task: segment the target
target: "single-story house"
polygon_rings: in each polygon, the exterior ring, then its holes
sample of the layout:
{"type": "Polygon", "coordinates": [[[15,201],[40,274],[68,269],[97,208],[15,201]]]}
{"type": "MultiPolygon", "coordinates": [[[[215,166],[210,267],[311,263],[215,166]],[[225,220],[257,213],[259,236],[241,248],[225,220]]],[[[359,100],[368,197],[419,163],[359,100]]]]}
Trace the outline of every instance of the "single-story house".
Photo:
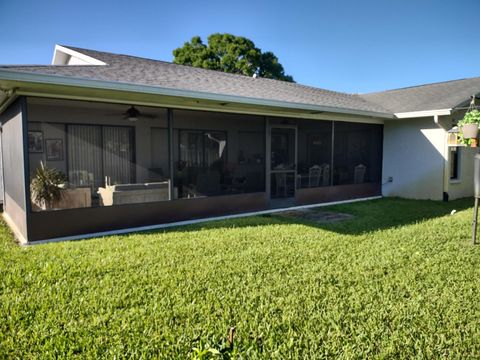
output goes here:
{"type": "Polygon", "coordinates": [[[388,196],[422,199],[444,200],[472,195],[473,148],[449,146],[446,133],[463,115],[472,95],[480,93],[480,78],[465,79],[366,94],[347,94],[292,83],[207,70],[149,59],[56,45],[51,66],[0,66],[1,175],[0,188],[5,220],[22,242],[82,237],[100,233],[120,232],[212,217],[323,203],[388,196]],[[30,189],[42,166],[65,175],[60,198],[48,203],[30,189]]]}

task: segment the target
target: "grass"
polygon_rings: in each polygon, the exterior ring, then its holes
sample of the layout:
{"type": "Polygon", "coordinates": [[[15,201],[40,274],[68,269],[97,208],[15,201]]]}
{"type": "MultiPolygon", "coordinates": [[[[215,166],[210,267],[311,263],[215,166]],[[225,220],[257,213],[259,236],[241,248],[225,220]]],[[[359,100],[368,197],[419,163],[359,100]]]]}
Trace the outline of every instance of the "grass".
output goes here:
{"type": "Polygon", "coordinates": [[[83,241],[58,243],[23,248],[14,244],[10,232],[0,225],[0,358],[163,358],[167,359],[206,358],[284,359],[289,358],[480,358],[480,248],[470,244],[471,199],[443,203],[437,202],[384,199],[375,201],[338,206],[328,210],[352,213],[355,218],[346,222],[322,225],[275,216],[256,217],[209,223],[159,232],[135,234],[83,241]],[[237,327],[233,347],[227,341],[227,328],[237,327]],[[449,216],[452,209],[459,210],[454,216],[449,216]]]}

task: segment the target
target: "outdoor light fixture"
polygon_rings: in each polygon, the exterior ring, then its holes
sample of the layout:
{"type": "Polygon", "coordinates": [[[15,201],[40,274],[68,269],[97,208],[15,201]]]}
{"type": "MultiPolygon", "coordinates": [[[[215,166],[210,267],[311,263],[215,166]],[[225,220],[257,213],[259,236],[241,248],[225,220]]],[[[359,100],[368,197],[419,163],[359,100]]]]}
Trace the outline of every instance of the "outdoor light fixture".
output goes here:
{"type": "Polygon", "coordinates": [[[458,144],[458,136],[459,130],[457,126],[455,126],[447,132],[447,144],[453,146],[459,145],[458,144]]]}

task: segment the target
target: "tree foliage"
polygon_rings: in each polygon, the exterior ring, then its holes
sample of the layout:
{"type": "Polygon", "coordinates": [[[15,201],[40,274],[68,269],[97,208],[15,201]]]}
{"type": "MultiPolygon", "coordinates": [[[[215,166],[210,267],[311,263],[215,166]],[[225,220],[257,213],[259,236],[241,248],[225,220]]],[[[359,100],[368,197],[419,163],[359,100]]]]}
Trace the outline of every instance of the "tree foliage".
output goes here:
{"type": "Polygon", "coordinates": [[[173,62],[177,64],[188,65],[201,68],[251,76],[255,74],[260,77],[268,78],[292,82],[294,81],[292,76],[285,74],[283,66],[279,62],[274,53],[270,52],[263,52],[250,40],[244,37],[236,36],[229,34],[223,34],[217,33],[209,36],[207,44],[204,44],[199,36],[193,37],[190,42],[184,43],[183,47],[178,48],[173,51],[174,58],[173,62]]]}

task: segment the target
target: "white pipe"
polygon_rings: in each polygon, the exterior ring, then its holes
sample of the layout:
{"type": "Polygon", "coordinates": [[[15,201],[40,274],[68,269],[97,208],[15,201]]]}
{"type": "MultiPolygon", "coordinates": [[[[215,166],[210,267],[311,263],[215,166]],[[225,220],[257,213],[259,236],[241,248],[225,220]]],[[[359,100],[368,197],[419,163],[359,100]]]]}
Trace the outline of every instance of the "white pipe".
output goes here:
{"type": "MultiPolygon", "coordinates": [[[[443,127],[439,122],[439,115],[437,114],[436,113],[433,117],[435,125],[446,133],[444,134],[443,147],[443,159],[444,157],[443,166],[443,192],[444,194],[448,194],[449,181],[448,166],[448,148],[447,137],[448,135],[443,127]]],[[[443,199],[443,195],[442,193],[442,197],[443,199]]]]}

